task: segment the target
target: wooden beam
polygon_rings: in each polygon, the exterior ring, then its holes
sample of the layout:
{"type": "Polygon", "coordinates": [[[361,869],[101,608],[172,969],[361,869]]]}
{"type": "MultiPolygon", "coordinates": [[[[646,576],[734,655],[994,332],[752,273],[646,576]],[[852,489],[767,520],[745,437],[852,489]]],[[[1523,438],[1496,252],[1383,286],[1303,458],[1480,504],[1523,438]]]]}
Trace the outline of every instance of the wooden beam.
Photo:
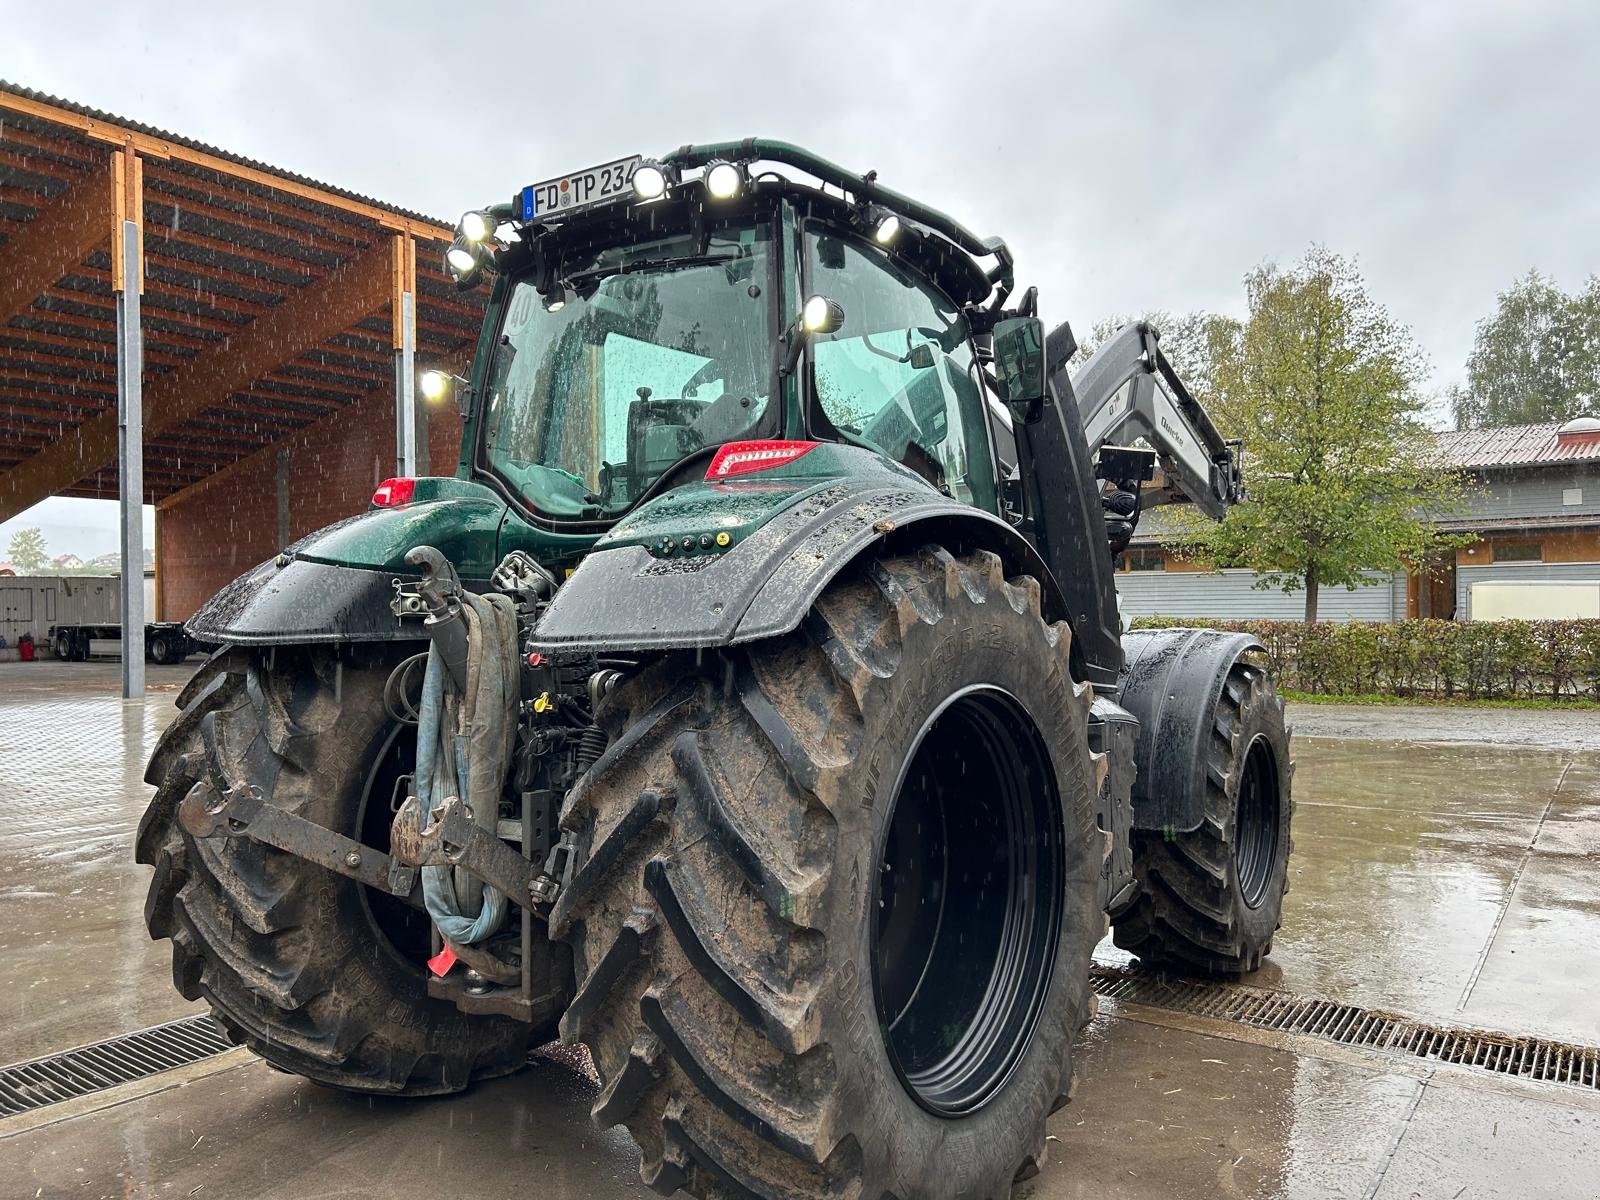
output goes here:
{"type": "MultiPolygon", "coordinates": [[[[227,180],[220,183],[187,175],[163,165],[153,164],[148,177],[161,185],[160,190],[182,206],[186,192],[202,193],[202,199],[209,202],[220,198],[246,205],[261,212],[303,225],[305,233],[346,244],[347,248],[360,248],[372,240],[371,226],[335,224],[341,218],[336,210],[313,210],[261,195],[238,186],[238,180],[227,180]]],[[[282,232],[291,227],[275,223],[275,231],[282,232]]]]}
{"type": "MultiPolygon", "coordinates": [[[[0,145],[18,145],[67,158],[77,157],[81,160],[98,158],[101,147],[91,143],[86,143],[56,135],[38,133],[23,129],[14,123],[5,123],[0,129],[0,145]]],[[[90,163],[80,161],[79,165],[87,167],[90,163]]]]}
{"type": "Polygon", "coordinates": [[[384,227],[432,240],[449,241],[453,233],[442,223],[410,217],[279,174],[265,171],[178,143],[0,89],[0,110],[15,111],[76,130],[91,138],[118,146],[129,145],[146,157],[184,161],[229,176],[250,181],[336,209],[368,217],[384,227]]]}
{"type": "Polygon", "coordinates": [[[88,414],[97,413],[107,407],[107,403],[96,403],[91,398],[71,399],[63,398],[41,403],[42,398],[37,395],[0,393],[0,412],[24,412],[55,419],[71,424],[88,414]]]}
{"type": "MultiPolygon", "coordinates": [[[[153,260],[153,264],[167,271],[219,281],[250,291],[278,297],[309,280],[303,279],[293,284],[282,282],[266,276],[252,274],[230,267],[199,261],[172,253],[171,243],[147,238],[148,248],[146,257],[153,260]]],[[[315,277],[322,277],[320,271],[315,277]]]]}
{"type": "Polygon", "coordinates": [[[85,259],[92,251],[109,243],[114,199],[111,187],[111,165],[108,160],[97,172],[83,179],[54,201],[41,207],[35,219],[0,247],[0,327],[27,310],[38,297],[85,259]]]}
{"type": "MultiPolygon", "coordinates": [[[[24,340],[31,351],[69,361],[115,361],[115,343],[85,337],[73,338],[41,331],[16,327],[0,328],[0,340],[9,339],[24,340]],[[108,357],[96,360],[87,360],[61,351],[93,352],[108,357]]],[[[161,365],[181,365],[191,360],[193,355],[179,355],[147,347],[145,351],[146,362],[161,365]]],[[[10,348],[0,345],[0,356],[4,356],[10,348]]]]}
{"type": "Polygon", "coordinates": [[[142,294],[145,289],[145,275],[143,261],[143,230],[144,220],[142,196],[143,163],[130,145],[113,157],[113,207],[111,267],[110,275],[112,292],[123,292],[125,285],[123,278],[123,257],[120,251],[122,226],[128,221],[136,225],[139,269],[135,290],[142,294]]]}
{"type": "MultiPolygon", "coordinates": [[[[236,314],[242,316],[258,316],[270,310],[273,306],[259,302],[238,298],[204,287],[175,283],[157,278],[146,282],[144,290],[151,295],[158,295],[191,301],[225,314],[236,314]]],[[[111,270],[89,264],[74,269],[74,274],[88,278],[108,281],[114,289],[120,286],[111,270]]],[[[280,292],[293,290],[279,287],[273,290],[280,292]]]]}
{"type": "MultiPolygon", "coordinates": [[[[379,243],[320,282],[303,289],[277,307],[184,366],[147,382],[144,392],[144,425],[147,438],[154,436],[221,402],[281,365],[382,309],[389,295],[390,247],[379,243]]],[[[102,468],[116,456],[118,419],[112,411],[84,422],[73,435],[62,439],[0,477],[0,520],[6,520],[51,494],[102,468]]]]}
{"type": "MultiPolygon", "coordinates": [[[[250,261],[297,276],[301,280],[323,278],[328,272],[328,268],[256,247],[209,236],[185,229],[174,230],[166,223],[147,226],[147,242],[159,237],[165,242],[250,261]]],[[[256,276],[278,288],[298,286],[256,276]]]]}
{"type": "Polygon", "coordinates": [[[364,247],[352,238],[335,239],[322,235],[204,201],[168,192],[151,190],[146,197],[151,206],[177,209],[180,233],[184,214],[196,215],[218,224],[228,225],[247,234],[253,233],[281,240],[297,247],[342,257],[364,247]]]}
{"type": "Polygon", "coordinates": [[[60,159],[42,158],[38,152],[19,151],[0,142],[0,164],[32,176],[70,184],[80,180],[90,165],[76,160],[65,161],[60,159]]]}
{"type": "Polygon", "coordinates": [[[51,193],[0,183],[0,201],[35,210],[51,203],[54,197],[51,193]]]}
{"type": "Polygon", "coordinates": [[[55,395],[72,396],[77,395],[100,396],[115,399],[115,386],[103,385],[93,380],[66,378],[27,372],[26,369],[12,369],[0,363],[0,388],[14,388],[43,395],[55,395]]]}
{"type": "MultiPolygon", "coordinates": [[[[30,320],[93,331],[114,339],[115,332],[114,321],[44,308],[32,308],[24,314],[30,320]]],[[[159,343],[169,347],[203,349],[218,345],[217,340],[152,328],[146,321],[145,336],[147,346],[159,343]]],[[[11,336],[37,336],[37,331],[16,326],[7,326],[4,331],[11,336]]],[[[90,339],[95,345],[104,345],[114,350],[114,340],[90,339]]],[[[79,303],[83,303],[75,296],[59,296],[79,303]]]]}

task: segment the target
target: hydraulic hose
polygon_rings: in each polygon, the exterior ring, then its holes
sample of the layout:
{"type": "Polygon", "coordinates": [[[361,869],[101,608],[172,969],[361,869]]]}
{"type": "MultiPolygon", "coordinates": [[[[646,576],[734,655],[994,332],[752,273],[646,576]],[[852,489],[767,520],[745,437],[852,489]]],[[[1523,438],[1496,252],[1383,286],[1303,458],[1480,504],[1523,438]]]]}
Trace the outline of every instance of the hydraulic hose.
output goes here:
{"type": "MultiPolygon", "coordinates": [[[[416,790],[429,820],[451,795],[463,798],[478,824],[492,830],[498,815],[500,792],[508,769],[516,730],[514,715],[519,696],[516,650],[517,630],[515,608],[509,596],[479,596],[463,591],[456,596],[460,606],[454,618],[464,624],[467,646],[464,687],[458,689],[441,648],[453,639],[432,637],[418,712],[416,790]]],[[[432,865],[421,870],[424,905],[445,940],[459,946],[475,944],[494,934],[504,920],[508,902],[503,893],[459,868],[432,865]]]]}

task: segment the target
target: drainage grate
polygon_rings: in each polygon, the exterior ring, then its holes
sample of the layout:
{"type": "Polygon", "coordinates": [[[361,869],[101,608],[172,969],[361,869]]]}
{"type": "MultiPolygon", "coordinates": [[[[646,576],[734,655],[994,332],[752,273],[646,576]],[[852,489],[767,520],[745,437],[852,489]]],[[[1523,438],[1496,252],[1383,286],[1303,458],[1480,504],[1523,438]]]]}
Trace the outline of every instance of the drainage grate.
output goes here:
{"type": "Polygon", "coordinates": [[[1529,1079],[1575,1085],[1600,1091],[1600,1049],[1487,1031],[1436,1026],[1394,1014],[1331,1001],[1239,985],[1169,979],[1115,968],[1095,967],[1093,985],[1099,996],[1273,1030],[1312,1036],[1346,1044],[1529,1079]]]}
{"type": "Polygon", "coordinates": [[[208,1058],[231,1048],[231,1044],[210,1014],[180,1020],[42,1058],[0,1068],[0,1119],[119,1085],[208,1058]]]}

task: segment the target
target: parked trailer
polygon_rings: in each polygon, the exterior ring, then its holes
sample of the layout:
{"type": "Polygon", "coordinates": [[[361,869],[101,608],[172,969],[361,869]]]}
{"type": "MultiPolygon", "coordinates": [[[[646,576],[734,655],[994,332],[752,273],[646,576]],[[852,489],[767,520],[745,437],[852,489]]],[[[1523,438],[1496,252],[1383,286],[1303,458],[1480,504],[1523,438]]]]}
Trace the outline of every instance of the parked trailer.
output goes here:
{"type": "Polygon", "coordinates": [[[114,575],[92,576],[42,575],[0,577],[0,636],[7,647],[17,646],[24,635],[30,635],[35,644],[42,647],[51,644],[50,627],[59,625],[119,623],[119,578],[114,575]]]}
{"type": "MultiPolygon", "coordinates": [[[[82,661],[94,654],[121,654],[122,627],[117,623],[55,624],[48,631],[49,644],[57,658],[66,661],[82,661]],[[117,643],[108,647],[104,643],[117,643]]],[[[180,622],[155,622],[145,624],[144,642],[146,659],[157,664],[169,665],[178,663],[197,651],[210,649],[208,645],[191,637],[180,622]]]]}

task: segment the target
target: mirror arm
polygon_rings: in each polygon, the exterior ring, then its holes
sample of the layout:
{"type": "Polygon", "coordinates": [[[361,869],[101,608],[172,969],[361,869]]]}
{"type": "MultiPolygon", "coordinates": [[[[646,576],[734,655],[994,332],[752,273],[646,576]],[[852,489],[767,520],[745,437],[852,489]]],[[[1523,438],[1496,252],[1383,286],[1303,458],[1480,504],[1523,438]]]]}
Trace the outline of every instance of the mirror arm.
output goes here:
{"type": "Polygon", "coordinates": [[[805,343],[805,338],[800,319],[795,319],[784,331],[780,338],[780,347],[782,355],[778,373],[780,379],[786,378],[794,372],[805,343]]]}

